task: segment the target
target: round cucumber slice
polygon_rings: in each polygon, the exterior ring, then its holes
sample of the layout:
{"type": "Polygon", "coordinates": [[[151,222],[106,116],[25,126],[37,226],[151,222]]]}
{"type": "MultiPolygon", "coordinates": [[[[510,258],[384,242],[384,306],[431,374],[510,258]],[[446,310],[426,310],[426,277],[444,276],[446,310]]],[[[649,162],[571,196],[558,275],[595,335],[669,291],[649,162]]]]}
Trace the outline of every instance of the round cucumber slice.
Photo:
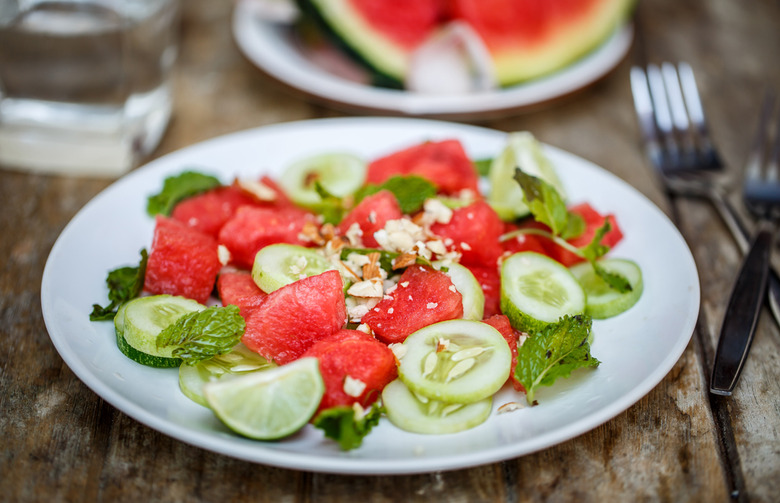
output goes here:
{"type": "Polygon", "coordinates": [[[467,404],[477,402],[493,395],[506,381],[509,375],[511,363],[511,350],[502,335],[491,326],[481,322],[461,319],[439,322],[423,328],[409,335],[403,344],[408,349],[400,361],[399,376],[412,392],[428,398],[449,403],[467,404]]]}
{"type": "Polygon", "coordinates": [[[312,249],[296,245],[284,244],[273,244],[263,248],[256,254],[252,270],[252,278],[259,288],[265,292],[269,293],[305,277],[313,276],[336,268],[329,260],[312,249]]]}
{"type": "Polygon", "coordinates": [[[172,368],[177,367],[182,364],[182,359],[155,356],[139,351],[129,345],[124,336],[124,326],[125,310],[128,304],[127,302],[120,306],[114,318],[115,334],[118,349],[126,356],[136,362],[148,366],[162,368],[172,368]]]}
{"type": "Polygon", "coordinates": [[[530,132],[516,132],[508,135],[506,146],[500,155],[493,160],[488,175],[490,186],[488,202],[503,220],[513,220],[528,215],[529,210],[524,200],[523,193],[518,183],[514,180],[515,168],[520,167],[525,173],[542,179],[554,187],[562,198],[566,200],[566,193],[562,183],[549,159],[545,155],[541,145],[530,132]]]}
{"type": "Polygon", "coordinates": [[[122,321],[123,329],[123,337],[128,345],[139,352],[155,357],[172,358],[173,347],[157,347],[156,340],[159,333],[182,316],[188,313],[202,310],[206,307],[193,300],[182,297],[167,295],[157,295],[133,299],[125,304],[122,321]]]}
{"type": "Polygon", "coordinates": [[[194,365],[181,365],[179,369],[179,384],[182,391],[188,398],[201,405],[208,407],[203,391],[204,385],[211,382],[233,379],[254,372],[263,371],[277,366],[240,343],[229,352],[198,363],[194,365]]]}
{"type": "Polygon", "coordinates": [[[640,267],[632,260],[617,258],[607,258],[599,261],[600,266],[609,272],[613,272],[619,274],[625,278],[631,286],[631,290],[622,294],[611,287],[595,273],[590,263],[583,263],[573,266],[570,270],[580,283],[586,294],[586,306],[585,313],[596,319],[606,319],[617,315],[631,308],[641,297],[643,289],[643,281],[640,267]]]}
{"type": "MultiPolygon", "coordinates": [[[[457,291],[462,294],[463,312],[463,318],[469,320],[474,320],[478,321],[483,319],[485,299],[484,293],[478,281],[468,268],[457,263],[447,264],[446,273],[450,278],[457,291]]],[[[439,263],[433,265],[438,267],[439,263]]]]}
{"type": "Polygon", "coordinates": [[[303,206],[315,209],[322,203],[322,198],[316,187],[315,182],[319,182],[327,192],[337,197],[342,197],[352,194],[363,185],[366,175],[366,163],[355,155],[344,153],[329,153],[317,155],[297,161],[286,168],[279,179],[279,184],[288,196],[296,203],[303,206]]]}
{"type": "Polygon", "coordinates": [[[565,266],[546,256],[533,252],[519,252],[504,260],[501,269],[501,289],[500,304],[502,312],[508,316],[513,327],[518,330],[529,333],[534,333],[548,324],[556,322],[563,316],[584,313],[586,300],[584,291],[575,277],[565,266]]]}
{"type": "Polygon", "coordinates": [[[395,426],[406,431],[423,434],[445,434],[459,432],[481,424],[489,417],[492,406],[492,396],[469,404],[453,404],[429,399],[423,396],[413,394],[399,378],[385,386],[382,395],[382,402],[385,408],[387,417],[395,426]]]}
{"type": "Polygon", "coordinates": [[[260,372],[253,372],[235,379],[223,380],[207,384],[202,388],[209,407],[232,430],[246,437],[263,440],[274,440],[290,435],[306,425],[316,411],[324,394],[325,387],[319,368],[319,361],[315,358],[305,357],[288,364],[260,372]]]}

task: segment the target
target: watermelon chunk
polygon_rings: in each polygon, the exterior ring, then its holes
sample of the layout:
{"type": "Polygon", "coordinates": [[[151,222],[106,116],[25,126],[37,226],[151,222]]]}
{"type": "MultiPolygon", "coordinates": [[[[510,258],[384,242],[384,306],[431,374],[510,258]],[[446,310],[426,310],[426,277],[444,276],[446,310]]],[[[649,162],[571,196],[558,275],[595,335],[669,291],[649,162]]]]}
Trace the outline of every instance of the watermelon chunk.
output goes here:
{"type": "Polygon", "coordinates": [[[284,243],[304,245],[308,244],[299,238],[303,227],[306,222],[315,221],[314,215],[305,211],[295,208],[267,208],[243,206],[239,208],[233,217],[225,223],[219,233],[218,242],[227,247],[231,254],[233,264],[251,270],[255,256],[260,249],[268,245],[278,243],[284,243]]]}
{"type": "Polygon", "coordinates": [[[224,272],[220,274],[217,280],[217,290],[223,306],[231,305],[235,305],[239,307],[241,316],[245,319],[259,306],[264,302],[267,295],[256,285],[249,272],[243,271],[235,272],[224,272]]]}
{"type": "Polygon", "coordinates": [[[377,306],[362,317],[361,321],[369,326],[380,340],[386,343],[403,342],[407,336],[419,329],[436,322],[459,318],[463,316],[462,296],[455,288],[447,274],[426,266],[415,265],[406,269],[400,277],[396,288],[388,291],[386,296],[377,306]]]}
{"type": "Polygon", "coordinates": [[[514,370],[517,365],[518,347],[519,337],[521,333],[515,330],[511,325],[508,317],[504,315],[500,314],[489,317],[483,320],[483,322],[497,329],[502,335],[509,345],[512,355],[512,360],[510,369],[510,373],[508,377],[516,391],[522,392],[526,391],[521,382],[515,377],[514,370]]]}
{"type": "Polygon", "coordinates": [[[377,159],[369,164],[366,183],[380,184],[395,175],[418,175],[434,183],[440,193],[455,195],[465,189],[478,193],[478,174],[462,145],[458,140],[451,139],[440,141],[432,141],[412,146],[377,159]]]}
{"type": "Polygon", "coordinates": [[[485,299],[483,317],[487,318],[501,313],[500,306],[500,274],[498,266],[476,265],[465,265],[472,273],[482,288],[485,299]]]}
{"type": "Polygon", "coordinates": [[[184,200],[175,206],[171,217],[193,228],[211,236],[217,238],[220,229],[233,215],[240,206],[256,204],[256,200],[236,185],[219,187],[184,200]]]}
{"type": "Polygon", "coordinates": [[[340,274],[336,271],[328,271],[321,274],[302,279],[278,289],[267,296],[264,302],[253,311],[246,320],[246,331],[241,341],[251,350],[281,365],[295,360],[305,353],[315,342],[328,336],[342,328],[346,321],[346,306],[342,290],[343,286],[340,274]]]}
{"type": "Polygon", "coordinates": [[[217,252],[217,244],[213,238],[174,219],[158,215],[145,275],[144,289],[151,294],[168,294],[190,298],[202,304],[207,301],[213,289],[217,274],[221,267],[217,252]]]}
{"type": "Polygon", "coordinates": [[[466,265],[495,265],[503,252],[499,239],[504,231],[504,224],[496,212],[487,202],[481,200],[454,210],[450,222],[446,224],[436,223],[431,226],[431,232],[442,238],[448,250],[462,253],[461,264],[466,265]]]}
{"type": "Polygon", "coordinates": [[[326,391],[319,408],[321,410],[337,406],[350,406],[356,402],[365,407],[376,401],[385,385],[397,377],[397,368],[394,354],[387,346],[366,333],[355,330],[343,329],[315,343],[302,356],[312,356],[319,359],[321,373],[326,387],[326,391]],[[360,381],[353,386],[344,383],[348,377],[360,381]],[[366,387],[361,391],[361,383],[366,387]]]}
{"type": "Polygon", "coordinates": [[[344,217],[337,227],[339,233],[345,234],[353,224],[357,223],[362,231],[362,241],[364,246],[368,248],[377,248],[379,246],[373,234],[384,227],[387,221],[401,218],[403,216],[397,199],[392,193],[385,189],[375,194],[366,197],[344,217]]]}

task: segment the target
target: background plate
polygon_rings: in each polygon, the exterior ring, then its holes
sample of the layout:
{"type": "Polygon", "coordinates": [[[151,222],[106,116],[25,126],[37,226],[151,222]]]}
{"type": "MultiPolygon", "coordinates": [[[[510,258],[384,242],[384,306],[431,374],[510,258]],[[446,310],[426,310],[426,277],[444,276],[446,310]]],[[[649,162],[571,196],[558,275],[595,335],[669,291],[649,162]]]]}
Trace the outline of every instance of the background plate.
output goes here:
{"type": "Polygon", "coordinates": [[[351,110],[444,118],[487,118],[521,111],[570,94],[595,82],[604,76],[623,59],[631,45],[634,28],[629,24],[622,27],[600,47],[575,63],[549,76],[500,90],[464,96],[445,96],[420,94],[369,86],[345,79],[326,71],[309,59],[295,42],[289,28],[257,19],[245,2],[238,2],[234,11],[232,26],[234,37],[241,51],[254,65],[279,82],[325,104],[351,110]]]}
{"type": "Polygon", "coordinates": [[[368,159],[429,139],[459,138],[472,158],[492,157],[503,148],[505,133],[464,125],[417,119],[353,118],[294,122],[245,131],[200,143],[158,159],[120,179],[88,203],[65,228],[52,249],[43,274],[41,299],[44,319],[54,346],[74,373],[98,395],[134,419],[181,441],[240,459],[294,469],[351,474],[399,474],[463,468],[513,458],[560,443],[600,425],[634,404],[664,378],[683,352],[695,326],[699,305],[699,281],[694,261],[682,237],[666,216],[640,193],[610,173],[582,159],[555,148],[545,147],[568,190],[571,202],[589,201],[598,211],[615,214],[626,236],[611,255],[634,259],[642,268],[645,285],[643,296],[634,308],[610,320],[594,322],[593,354],[603,362],[597,370],[576,372],[573,377],[536,393],[540,406],[497,415],[495,409],[518,396],[507,386],[495,398],[493,415],[483,425],[459,434],[438,436],[418,435],[400,431],[384,419],[358,450],[343,452],[311,425],[287,440],[271,443],[248,440],[230,433],[208,410],[190,401],[178,390],[177,369],[153,369],[136,364],[117,351],[111,322],[90,322],[88,317],[92,304],[106,301],[105,276],[111,268],[138,263],[140,249],[150,246],[154,221],[145,214],[146,197],[159,191],[165,177],[189,167],[213,173],[227,183],[236,176],[256,177],[263,173],[275,176],[292,161],[313,154],[339,150],[353,152],[368,159]]]}

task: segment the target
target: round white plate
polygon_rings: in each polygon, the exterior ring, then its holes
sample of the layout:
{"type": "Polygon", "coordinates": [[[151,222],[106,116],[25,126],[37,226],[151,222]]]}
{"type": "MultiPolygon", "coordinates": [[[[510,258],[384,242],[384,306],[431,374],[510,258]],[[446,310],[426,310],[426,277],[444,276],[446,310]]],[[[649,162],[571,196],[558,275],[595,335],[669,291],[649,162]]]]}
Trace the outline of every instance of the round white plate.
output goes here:
{"type": "Polygon", "coordinates": [[[633,37],[633,27],[629,24],[622,26],[616,33],[597,49],[571,65],[551,75],[504,89],[465,96],[432,95],[375,87],[345,79],[323,69],[302,52],[288,27],[257,19],[248,3],[237,2],[232,21],[233,34],[239,48],[254,65],[276,80],[319,101],[349,109],[396,114],[445,118],[469,118],[488,117],[521,111],[572,93],[593,83],[604,76],[622,60],[630,48],[633,37]]]}
{"type": "Polygon", "coordinates": [[[564,182],[572,203],[588,200],[599,212],[614,213],[626,236],[611,255],[634,259],[644,272],[645,290],[638,304],[618,317],[594,323],[595,340],[591,351],[602,363],[596,370],[584,370],[537,393],[539,406],[496,415],[497,407],[518,397],[508,386],[494,398],[494,413],[484,424],[463,433],[438,436],[410,434],[393,427],[386,419],[367,437],[361,448],[345,453],[311,426],[284,441],[267,443],[249,440],[230,433],[209,411],[186,398],[178,389],[176,369],[152,369],[128,360],[116,348],[112,322],[89,322],[92,303],[106,303],[105,276],[110,269],[138,263],[141,248],[150,248],[154,220],[145,214],[146,197],[160,190],[164,178],[190,167],[215,174],[228,184],[235,176],[256,177],[264,173],[274,176],[295,159],[329,151],[350,151],[369,159],[424,140],[454,138],[461,140],[470,156],[480,159],[495,155],[503,148],[505,133],[453,123],[401,118],[348,118],[285,123],[220,137],[167,155],[123,177],[92,200],[70,222],[52,248],[43,276],[41,301],[45,322],[54,345],[74,373],[102,398],[136,420],[177,439],[213,451],[249,461],[302,470],[357,474],[396,474],[455,469],[505,460],[549,447],[593,429],[630,407],[661,381],[682,354],[694,329],[699,307],[699,283],[695,263],[682,237],[662,212],[637,191],[603,169],[563,151],[546,147],[564,182]]]}

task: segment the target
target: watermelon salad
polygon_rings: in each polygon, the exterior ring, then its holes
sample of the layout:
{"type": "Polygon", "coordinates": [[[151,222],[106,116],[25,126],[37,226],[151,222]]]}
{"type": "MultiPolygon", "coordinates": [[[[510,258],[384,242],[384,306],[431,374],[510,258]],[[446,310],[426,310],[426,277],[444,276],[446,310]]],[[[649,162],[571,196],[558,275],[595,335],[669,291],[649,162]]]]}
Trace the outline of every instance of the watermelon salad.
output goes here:
{"type": "Polygon", "coordinates": [[[505,385],[513,389],[517,399],[499,406],[498,413],[536,404],[535,391],[582,368],[596,369],[600,361],[590,353],[593,319],[613,317],[633,307],[642,293],[642,273],[633,261],[606,254],[623,239],[616,215],[600,213],[586,202],[568,204],[563,186],[540,144],[528,133],[512,133],[493,159],[471,159],[457,139],[424,142],[366,161],[345,152],[324,153],[290,164],[277,181],[266,176],[224,184],[214,176],[189,170],[166,179],[159,193],[149,197],[147,210],[156,227],[138,265],[122,267],[108,272],[109,304],[93,306],[92,321],[113,320],[118,350],[141,365],[178,368],[182,393],[211,410],[234,432],[261,440],[284,438],[311,422],[344,449],[359,447],[364,437],[383,416],[400,429],[418,433],[453,433],[482,423],[493,411],[492,396],[505,385]]]}

